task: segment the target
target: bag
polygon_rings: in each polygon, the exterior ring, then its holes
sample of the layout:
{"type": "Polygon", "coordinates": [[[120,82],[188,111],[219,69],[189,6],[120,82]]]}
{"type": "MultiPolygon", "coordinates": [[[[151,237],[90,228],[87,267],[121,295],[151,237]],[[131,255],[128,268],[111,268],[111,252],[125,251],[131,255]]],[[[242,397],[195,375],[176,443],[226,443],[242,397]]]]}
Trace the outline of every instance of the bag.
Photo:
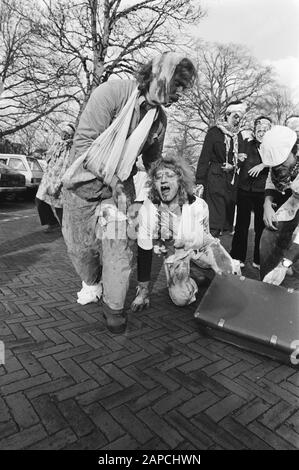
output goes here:
{"type": "Polygon", "coordinates": [[[71,190],[76,188],[79,185],[83,185],[81,184],[94,181],[97,179],[93,173],[83,167],[83,163],[87,155],[87,151],[86,151],[72,163],[69,167],[65,172],[62,178],[62,182],[64,187],[71,190]]]}
{"type": "Polygon", "coordinates": [[[283,362],[293,367],[299,367],[299,318],[298,314],[299,292],[268,284],[258,281],[228,274],[216,275],[205,294],[194,315],[201,330],[215,338],[252,352],[258,353],[283,362]]]}

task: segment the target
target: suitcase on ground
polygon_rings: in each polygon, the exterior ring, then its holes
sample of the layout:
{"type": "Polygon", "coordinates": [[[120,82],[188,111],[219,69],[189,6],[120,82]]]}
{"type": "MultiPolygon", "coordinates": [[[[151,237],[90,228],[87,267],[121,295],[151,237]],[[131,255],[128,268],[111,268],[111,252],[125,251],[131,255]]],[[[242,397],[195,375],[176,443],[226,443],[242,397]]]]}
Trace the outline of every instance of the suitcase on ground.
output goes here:
{"type": "Polygon", "coordinates": [[[194,315],[202,331],[220,340],[250,351],[265,355],[271,358],[288,364],[293,367],[299,368],[299,292],[268,284],[243,277],[228,274],[226,275],[216,275],[210,285],[202,299],[194,315]]]}

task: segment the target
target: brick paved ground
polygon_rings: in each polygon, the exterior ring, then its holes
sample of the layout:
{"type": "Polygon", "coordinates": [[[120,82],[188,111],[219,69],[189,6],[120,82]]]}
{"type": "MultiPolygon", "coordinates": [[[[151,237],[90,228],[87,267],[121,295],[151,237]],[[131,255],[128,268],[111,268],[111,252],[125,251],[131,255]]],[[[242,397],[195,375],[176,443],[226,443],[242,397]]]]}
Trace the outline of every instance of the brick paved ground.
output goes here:
{"type": "MultiPolygon", "coordinates": [[[[94,304],[83,307],[75,303],[76,293],[80,287],[80,283],[67,257],[63,240],[60,236],[41,232],[38,220],[32,207],[20,208],[7,218],[2,213],[0,225],[0,337],[6,344],[6,366],[0,366],[1,395],[0,400],[0,449],[144,449],[148,450],[163,449],[299,449],[299,414],[298,410],[299,384],[299,372],[289,367],[202,336],[193,318],[195,307],[179,308],[173,305],[167,297],[164,275],[159,260],[154,263],[154,291],[151,308],[147,312],[131,314],[127,334],[113,337],[105,328],[99,306],[94,304]]],[[[128,304],[132,300],[136,281],[134,276],[128,297],[128,304]]],[[[252,277],[258,273],[249,267],[244,273],[252,277]]]]}

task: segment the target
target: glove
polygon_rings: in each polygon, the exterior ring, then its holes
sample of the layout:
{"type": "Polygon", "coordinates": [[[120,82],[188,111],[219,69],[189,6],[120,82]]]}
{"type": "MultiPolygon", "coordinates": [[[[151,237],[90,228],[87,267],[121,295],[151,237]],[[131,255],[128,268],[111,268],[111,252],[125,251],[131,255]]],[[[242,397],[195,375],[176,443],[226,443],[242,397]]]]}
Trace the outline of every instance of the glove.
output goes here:
{"type": "Polygon", "coordinates": [[[277,266],[264,277],[263,282],[279,286],[283,281],[286,275],[288,268],[279,263],[277,266]]]}
{"type": "Polygon", "coordinates": [[[149,285],[150,281],[145,281],[147,282],[140,282],[138,283],[136,296],[134,300],[131,305],[131,309],[133,312],[140,311],[149,307],[149,285]]]}

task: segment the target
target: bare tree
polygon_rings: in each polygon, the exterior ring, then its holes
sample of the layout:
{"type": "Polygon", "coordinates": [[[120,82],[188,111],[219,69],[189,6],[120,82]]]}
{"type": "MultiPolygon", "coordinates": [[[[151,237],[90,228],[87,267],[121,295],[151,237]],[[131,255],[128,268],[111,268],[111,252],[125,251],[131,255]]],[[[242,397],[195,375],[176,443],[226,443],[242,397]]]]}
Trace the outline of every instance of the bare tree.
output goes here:
{"type": "Polygon", "coordinates": [[[27,0],[21,3],[14,0],[2,0],[1,23],[1,36],[6,38],[0,47],[4,59],[0,63],[0,73],[5,89],[0,102],[0,123],[2,136],[10,135],[54,113],[61,112],[79,117],[93,89],[112,75],[134,74],[139,63],[147,59],[159,50],[169,50],[174,48],[184,26],[195,23],[202,17],[203,13],[197,0],[106,0],[42,0],[38,2],[27,0]]]}
{"type": "Polygon", "coordinates": [[[222,116],[229,102],[237,99],[246,101],[250,109],[254,110],[257,101],[273,81],[271,68],[260,65],[256,59],[252,57],[247,49],[236,44],[222,45],[212,43],[198,42],[193,44],[194,54],[197,58],[198,76],[195,86],[188,93],[184,99],[179,101],[175,109],[169,113],[170,116],[166,144],[167,150],[186,157],[193,164],[198,160],[205,135],[207,129],[216,123],[222,116]]]}
{"type": "Polygon", "coordinates": [[[68,107],[69,101],[75,99],[78,90],[74,90],[74,83],[69,80],[67,75],[59,75],[58,61],[64,62],[60,54],[56,53],[56,61],[47,53],[43,43],[37,34],[37,24],[38,12],[34,9],[35,3],[30,0],[25,0],[21,3],[14,0],[2,0],[0,14],[0,49],[1,53],[0,66],[0,73],[4,88],[0,102],[0,137],[8,136],[22,130],[58,110],[65,111],[68,107]],[[31,17],[27,16],[29,10],[31,17]]]}
{"type": "Polygon", "coordinates": [[[248,51],[245,47],[234,44],[225,45],[204,43],[197,43],[195,46],[197,55],[198,73],[198,77],[197,82],[194,88],[189,94],[187,99],[182,103],[182,108],[192,109],[197,119],[199,129],[203,130],[215,124],[223,114],[227,105],[230,101],[237,100],[246,101],[252,107],[257,98],[262,94],[264,89],[272,80],[272,73],[270,68],[262,66],[248,51]]]}
{"type": "Polygon", "coordinates": [[[299,105],[293,101],[290,90],[287,87],[275,84],[275,86],[271,86],[267,92],[257,101],[256,106],[260,109],[262,113],[271,117],[275,123],[280,125],[284,125],[286,118],[299,112],[299,105]]]}

